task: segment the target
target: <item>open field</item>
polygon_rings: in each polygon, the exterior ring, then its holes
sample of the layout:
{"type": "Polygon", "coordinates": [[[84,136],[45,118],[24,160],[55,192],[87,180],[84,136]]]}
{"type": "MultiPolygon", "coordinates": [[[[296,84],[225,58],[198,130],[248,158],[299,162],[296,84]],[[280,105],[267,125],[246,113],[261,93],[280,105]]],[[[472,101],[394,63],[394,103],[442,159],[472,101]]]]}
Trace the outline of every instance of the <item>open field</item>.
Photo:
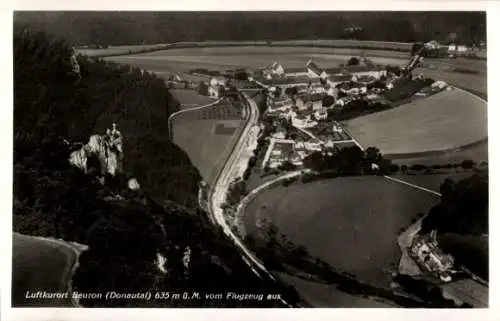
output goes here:
{"type": "Polygon", "coordinates": [[[173,142],[186,152],[194,165],[198,168],[202,177],[208,184],[212,184],[217,172],[223,164],[232,144],[239,134],[239,129],[241,129],[243,124],[240,106],[233,106],[229,101],[223,101],[219,104],[198,110],[189,110],[172,117],[172,130],[173,142]],[[224,129],[221,133],[220,125],[224,125],[224,129]]]}
{"type": "Polygon", "coordinates": [[[389,155],[394,154],[406,154],[422,152],[453,149],[482,140],[487,137],[487,108],[486,103],[475,96],[463,91],[457,89],[449,91],[445,91],[417,101],[388,110],[350,120],[347,128],[350,134],[364,147],[375,146],[379,148],[383,154],[389,155]]]}
{"type": "Polygon", "coordinates": [[[76,256],[69,246],[64,246],[41,239],[16,233],[13,234],[12,289],[12,305],[17,307],[44,306],[57,306],[62,307],[71,305],[70,299],[31,299],[25,297],[27,291],[34,293],[37,291],[56,292],[64,293],[68,290],[68,286],[73,267],[76,261],[76,256]]]}
{"type": "Polygon", "coordinates": [[[279,186],[257,196],[247,207],[244,222],[247,233],[258,234],[268,220],[293,244],[305,246],[312,257],[320,258],[335,268],[353,274],[361,281],[365,281],[377,286],[387,287],[391,279],[391,272],[396,271],[401,254],[397,242],[397,237],[401,228],[407,227],[418,212],[426,212],[439,201],[438,197],[430,193],[391,181],[381,177],[347,177],[305,184],[294,183],[288,187],[279,186]],[[354,251],[352,244],[357,244],[354,251]]]}
{"type": "MultiPolygon", "coordinates": [[[[150,67],[159,66],[163,63],[171,68],[175,68],[179,70],[189,70],[197,68],[218,69],[221,67],[261,67],[266,66],[275,61],[279,61],[286,68],[305,67],[306,62],[312,58],[323,68],[332,67],[337,67],[340,63],[344,63],[355,53],[351,50],[347,50],[324,48],[292,47],[266,47],[251,46],[247,47],[228,47],[174,49],[127,56],[108,58],[118,62],[146,65],[149,64],[150,67]]],[[[393,57],[382,56],[380,52],[376,53],[381,57],[374,57],[374,60],[379,63],[394,64],[400,64],[408,61],[409,55],[404,55],[393,57]]],[[[364,55],[369,56],[366,50],[364,55]]]]}
{"type": "Polygon", "coordinates": [[[215,101],[214,99],[198,94],[195,90],[177,89],[171,89],[170,91],[174,97],[181,105],[181,109],[185,109],[190,108],[207,105],[215,101]]]}

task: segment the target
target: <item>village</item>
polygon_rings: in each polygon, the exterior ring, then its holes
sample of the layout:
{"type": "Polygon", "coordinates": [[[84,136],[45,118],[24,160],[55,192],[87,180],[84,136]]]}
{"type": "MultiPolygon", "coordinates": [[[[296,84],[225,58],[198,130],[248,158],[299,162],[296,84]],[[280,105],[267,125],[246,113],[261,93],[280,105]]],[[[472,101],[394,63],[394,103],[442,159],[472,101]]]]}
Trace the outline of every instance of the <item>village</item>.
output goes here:
{"type": "MultiPolygon", "coordinates": [[[[312,60],[306,61],[304,68],[286,68],[277,61],[270,66],[249,72],[248,80],[263,89],[266,94],[267,109],[264,114],[274,120],[268,148],[261,167],[278,168],[286,164],[290,167],[300,167],[306,157],[315,152],[319,152],[330,155],[339,149],[357,146],[363,148],[348,132],[342,121],[350,117],[390,108],[394,105],[390,95],[391,91],[408,90],[408,95],[396,99],[419,99],[449,88],[443,81],[424,80],[423,75],[419,75],[412,79],[399,72],[399,68],[379,65],[363,57],[351,57],[346,63],[338,67],[322,69],[312,60]]],[[[212,77],[209,89],[214,98],[221,92],[222,81],[212,77]]]]}

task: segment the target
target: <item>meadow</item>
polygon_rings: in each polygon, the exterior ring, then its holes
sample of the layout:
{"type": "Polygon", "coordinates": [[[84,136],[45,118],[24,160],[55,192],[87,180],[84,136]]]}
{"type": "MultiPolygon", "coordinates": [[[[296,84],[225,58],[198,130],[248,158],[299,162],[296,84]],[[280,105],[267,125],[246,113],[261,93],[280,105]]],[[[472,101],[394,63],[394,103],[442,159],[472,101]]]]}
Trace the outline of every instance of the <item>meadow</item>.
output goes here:
{"type": "Polygon", "coordinates": [[[396,271],[401,254],[396,239],[401,229],[408,226],[418,212],[425,213],[440,200],[436,195],[379,177],[371,177],[347,177],[315,182],[306,184],[296,183],[287,187],[279,186],[258,195],[246,208],[244,222],[247,233],[256,235],[265,234],[266,221],[270,222],[293,244],[304,246],[312,257],[319,258],[338,270],[353,274],[357,279],[381,287],[389,287],[392,272],[396,271]]]}
{"type": "Polygon", "coordinates": [[[444,91],[424,99],[422,99],[388,110],[354,119],[347,122],[349,133],[365,147],[376,146],[385,154],[389,156],[393,155],[445,150],[453,149],[485,139],[487,135],[487,103],[475,96],[461,90],[456,89],[444,91]]]}
{"type": "Polygon", "coordinates": [[[213,183],[219,170],[223,165],[232,145],[236,140],[244,124],[242,117],[241,108],[238,103],[225,100],[219,104],[201,109],[187,111],[173,116],[171,123],[172,127],[172,136],[173,142],[186,152],[194,166],[197,167],[204,180],[209,184],[213,183]],[[220,131],[222,125],[224,130],[220,131]]]}
{"type": "Polygon", "coordinates": [[[69,246],[64,246],[25,235],[14,233],[12,239],[13,243],[12,254],[12,265],[13,269],[12,280],[12,306],[16,307],[55,306],[61,307],[66,306],[71,306],[71,301],[62,299],[32,299],[26,298],[26,291],[34,292],[39,291],[56,292],[63,293],[67,291],[72,269],[76,259],[75,253],[71,250],[69,246]]]}

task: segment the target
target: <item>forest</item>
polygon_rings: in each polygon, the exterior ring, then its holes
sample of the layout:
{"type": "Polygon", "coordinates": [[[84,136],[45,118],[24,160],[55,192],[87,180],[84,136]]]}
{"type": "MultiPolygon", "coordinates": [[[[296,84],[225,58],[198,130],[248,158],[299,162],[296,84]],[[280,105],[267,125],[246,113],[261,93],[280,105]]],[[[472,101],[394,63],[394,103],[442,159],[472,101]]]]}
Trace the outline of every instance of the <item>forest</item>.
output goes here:
{"type": "MultiPolygon", "coordinates": [[[[14,141],[13,230],[24,234],[59,238],[88,245],[90,249],[81,255],[79,268],[73,279],[73,288],[79,292],[96,293],[107,291],[128,292],[163,290],[188,290],[202,293],[231,291],[265,293],[294,293],[278,285],[258,279],[245,264],[238,251],[220,229],[210,224],[206,213],[198,207],[197,196],[200,175],[185,153],[169,141],[166,123],[169,115],[178,109],[178,105],[166,87],[163,79],[138,69],[117,65],[98,59],[89,60],[79,56],[80,76],[73,71],[70,60],[72,52],[65,41],[46,34],[18,28],[14,35],[14,141]],[[124,172],[101,185],[95,178],[71,167],[67,159],[72,148],[65,141],[86,143],[90,134],[102,134],[115,121],[124,137],[124,172]],[[139,193],[127,190],[123,182],[133,175],[141,185],[139,193]],[[167,258],[166,273],[162,272],[156,267],[157,253],[167,258]],[[118,194],[122,198],[109,200],[109,196],[118,194]],[[187,264],[185,258],[187,252],[189,256],[187,264]]],[[[245,306],[248,302],[232,301],[164,301],[92,300],[88,299],[79,302],[88,307],[147,306],[213,306],[222,307],[245,306]]],[[[252,302],[253,306],[280,306],[280,301],[252,302]]]]}
{"type": "Polygon", "coordinates": [[[234,41],[247,40],[346,39],[407,42],[436,40],[445,42],[450,36],[457,42],[466,44],[475,43],[486,40],[486,12],[399,12],[395,11],[349,12],[314,11],[306,12],[268,12],[262,11],[240,12],[99,12],[87,12],[16,12],[14,18],[17,23],[31,28],[41,28],[66,39],[74,45],[133,45],[187,41],[230,40],[234,41]]]}

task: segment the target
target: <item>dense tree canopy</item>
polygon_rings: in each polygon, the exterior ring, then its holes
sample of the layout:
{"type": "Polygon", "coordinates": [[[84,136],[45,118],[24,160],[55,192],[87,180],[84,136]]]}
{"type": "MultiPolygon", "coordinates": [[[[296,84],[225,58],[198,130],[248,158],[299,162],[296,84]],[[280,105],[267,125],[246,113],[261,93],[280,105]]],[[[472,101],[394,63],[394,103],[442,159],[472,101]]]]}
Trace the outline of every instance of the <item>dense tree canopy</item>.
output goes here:
{"type": "Polygon", "coordinates": [[[488,177],[487,173],[481,173],[462,180],[457,183],[450,179],[445,180],[441,186],[440,191],[442,195],[440,204],[434,207],[423,222],[422,229],[424,232],[436,229],[440,232],[447,233],[455,233],[465,235],[480,235],[488,232],[488,177]]]}
{"type": "Polygon", "coordinates": [[[299,12],[199,12],[195,13],[181,12],[17,12],[15,16],[16,22],[32,27],[41,28],[66,38],[76,45],[112,45],[162,43],[182,41],[231,40],[276,40],[299,39],[330,39],[351,38],[367,40],[406,42],[435,40],[446,41],[450,33],[456,34],[455,41],[476,42],[486,39],[486,12],[299,12]]]}

